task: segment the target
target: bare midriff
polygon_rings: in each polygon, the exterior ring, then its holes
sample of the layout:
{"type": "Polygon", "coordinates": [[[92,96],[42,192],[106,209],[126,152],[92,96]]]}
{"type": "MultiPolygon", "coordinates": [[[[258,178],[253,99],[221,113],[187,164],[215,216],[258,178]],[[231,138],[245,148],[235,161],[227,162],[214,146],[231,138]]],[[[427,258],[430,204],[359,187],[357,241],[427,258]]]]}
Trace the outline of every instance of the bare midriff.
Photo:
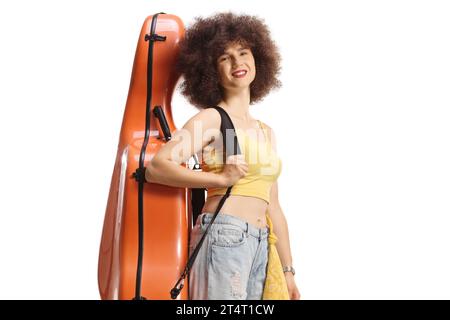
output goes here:
{"type": "MultiPolygon", "coordinates": [[[[230,195],[225,201],[219,213],[234,216],[241,219],[258,228],[263,228],[267,227],[266,216],[266,212],[268,204],[265,200],[255,197],[250,196],[230,195]]],[[[216,195],[211,197],[207,197],[203,208],[202,213],[206,212],[214,214],[223,195],[216,195]]]]}

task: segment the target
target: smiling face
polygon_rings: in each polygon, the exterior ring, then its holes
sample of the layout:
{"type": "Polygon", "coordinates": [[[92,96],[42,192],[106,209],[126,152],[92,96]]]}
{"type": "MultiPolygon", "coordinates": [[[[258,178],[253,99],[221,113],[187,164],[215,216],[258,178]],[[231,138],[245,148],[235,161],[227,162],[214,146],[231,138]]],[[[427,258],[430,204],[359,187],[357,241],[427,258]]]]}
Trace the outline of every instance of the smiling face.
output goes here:
{"type": "Polygon", "coordinates": [[[244,88],[248,88],[251,83],[255,78],[256,73],[254,57],[250,49],[244,45],[236,42],[229,45],[225,51],[217,60],[217,68],[221,86],[226,90],[234,90],[244,88]]]}

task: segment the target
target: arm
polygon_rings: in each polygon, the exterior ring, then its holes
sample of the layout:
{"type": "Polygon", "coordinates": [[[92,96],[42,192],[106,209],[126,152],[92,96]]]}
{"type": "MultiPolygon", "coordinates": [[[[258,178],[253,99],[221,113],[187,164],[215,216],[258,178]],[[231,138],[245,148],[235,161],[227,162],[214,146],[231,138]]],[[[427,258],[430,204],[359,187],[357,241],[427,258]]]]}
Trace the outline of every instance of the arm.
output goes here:
{"type": "MultiPolygon", "coordinates": [[[[289,234],[287,221],[280,204],[278,196],[278,183],[276,180],[271,187],[270,196],[270,202],[268,208],[268,213],[273,224],[273,231],[278,239],[276,246],[281,262],[282,266],[293,266],[292,261],[292,256],[290,246],[289,234]]],[[[285,275],[290,297],[292,300],[296,300],[300,299],[300,293],[296,285],[294,277],[291,272],[286,272],[285,275]]],[[[274,151],[276,151],[276,142],[274,132],[269,126],[270,136],[270,142],[274,151]]]]}
{"type": "Polygon", "coordinates": [[[283,266],[292,266],[292,257],[290,247],[289,233],[288,228],[287,221],[284,214],[278,199],[278,183],[274,182],[271,189],[270,202],[268,209],[270,218],[273,223],[273,230],[278,239],[276,244],[277,250],[279,254],[281,262],[283,266]]]}
{"type": "MultiPolygon", "coordinates": [[[[292,257],[290,249],[290,245],[288,228],[287,221],[281,207],[278,196],[278,183],[276,180],[271,187],[270,196],[270,202],[268,208],[269,215],[273,223],[274,232],[278,239],[276,246],[280,257],[281,262],[283,266],[292,266],[292,257]]],[[[270,144],[276,153],[276,142],[275,135],[273,129],[265,124],[269,135],[270,144]]]]}
{"type": "Polygon", "coordinates": [[[182,129],[175,131],[171,140],[161,147],[146,167],[145,177],[147,182],[156,183],[177,187],[196,188],[223,187],[227,186],[224,175],[208,172],[194,171],[180,164],[186,162],[192,155],[198,153],[214,139],[218,137],[217,131],[220,126],[220,115],[213,109],[206,109],[201,111],[186,122],[182,129]]]}

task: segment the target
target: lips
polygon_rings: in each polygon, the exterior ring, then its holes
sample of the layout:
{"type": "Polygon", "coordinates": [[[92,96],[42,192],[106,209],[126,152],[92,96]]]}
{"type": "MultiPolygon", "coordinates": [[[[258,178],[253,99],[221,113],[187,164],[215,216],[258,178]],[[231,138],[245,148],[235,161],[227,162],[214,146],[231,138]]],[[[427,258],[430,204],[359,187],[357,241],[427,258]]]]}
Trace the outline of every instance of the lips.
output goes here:
{"type": "Polygon", "coordinates": [[[237,70],[232,73],[232,76],[235,77],[240,78],[245,76],[247,72],[246,70],[242,69],[238,70],[237,70]]]}

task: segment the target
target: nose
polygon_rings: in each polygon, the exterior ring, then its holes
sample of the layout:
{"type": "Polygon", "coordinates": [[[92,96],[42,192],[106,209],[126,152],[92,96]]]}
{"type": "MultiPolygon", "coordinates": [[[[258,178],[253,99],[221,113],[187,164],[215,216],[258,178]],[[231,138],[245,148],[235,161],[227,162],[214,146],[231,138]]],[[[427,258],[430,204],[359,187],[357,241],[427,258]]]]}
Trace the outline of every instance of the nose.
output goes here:
{"type": "Polygon", "coordinates": [[[238,55],[236,56],[232,56],[232,63],[233,69],[238,66],[241,66],[242,65],[240,56],[238,55]]]}
{"type": "Polygon", "coordinates": [[[231,61],[233,62],[232,65],[233,70],[235,70],[238,68],[236,67],[241,67],[243,65],[241,61],[238,59],[236,58],[231,61]]]}

